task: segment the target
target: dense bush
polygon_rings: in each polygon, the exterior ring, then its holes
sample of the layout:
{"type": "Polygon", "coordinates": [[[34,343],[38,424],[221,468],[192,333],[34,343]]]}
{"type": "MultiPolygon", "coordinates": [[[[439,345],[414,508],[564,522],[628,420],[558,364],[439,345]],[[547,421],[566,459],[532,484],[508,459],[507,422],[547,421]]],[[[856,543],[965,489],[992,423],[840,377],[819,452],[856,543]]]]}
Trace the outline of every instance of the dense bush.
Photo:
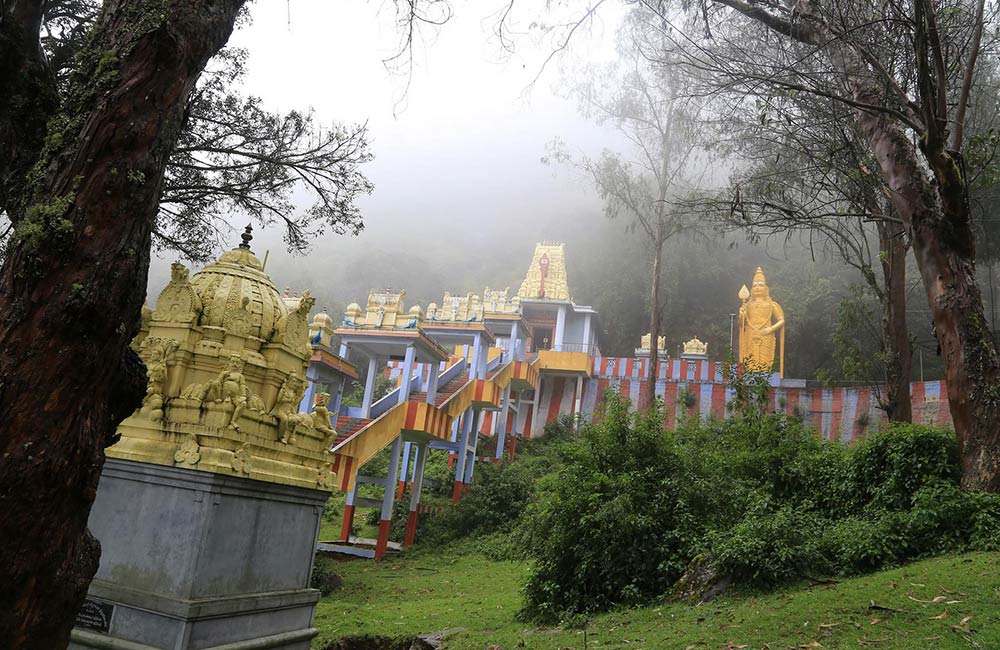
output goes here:
{"type": "Polygon", "coordinates": [[[684,488],[679,477],[680,461],[669,438],[664,435],[658,411],[639,416],[628,413],[626,400],[611,400],[601,425],[584,428],[582,439],[574,449],[567,449],[568,463],[557,475],[546,478],[541,484],[543,498],[536,500],[525,519],[527,545],[536,563],[525,589],[528,613],[534,618],[553,621],[565,614],[604,609],[616,604],[640,602],[667,590],[688,561],[690,521],[681,496],[684,488]]]}
{"type": "Polygon", "coordinates": [[[438,514],[422,518],[418,534],[421,540],[429,544],[439,544],[465,537],[471,537],[509,530],[531,499],[535,479],[533,462],[503,464],[477,463],[475,473],[475,482],[471,484],[465,497],[455,505],[438,514]]]}
{"type": "MultiPolygon", "coordinates": [[[[418,538],[430,545],[442,544],[461,539],[474,538],[478,546],[494,559],[510,559],[523,556],[523,541],[516,525],[534,498],[536,485],[540,478],[557,470],[564,463],[561,451],[566,443],[577,438],[576,423],[572,418],[561,417],[547,425],[542,436],[529,440],[519,441],[517,461],[499,464],[477,463],[474,482],[469,486],[466,496],[457,504],[447,508],[441,513],[421,517],[418,532],[418,538]]],[[[447,485],[445,492],[450,497],[452,492],[454,469],[441,481],[447,485]]],[[[432,455],[428,461],[428,475],[430,471],[432,455]]],[[[442,454],[440,460],[446,460],[446,455],[442,454]]]]}
{"type": "Polygon", "coordinates": [[[754,409],[752,397],[734,419],[665,432],[657,410],[641,416],[628,412],[628,402],[611,393],[601,422],[583,428],[579,440],[560,444],[564,468],[535,484],[535,495],[520,521],[518,532],[535,565],[526,587],[525,616],[549,622],[621,605],[641,603],[668,593],[693,557],[708,557],[719,572],[746,586],[764,588],[805,577],[850,574],[883,568],[918,556],[970,549],[1000,549],[1000,496],[960,491],[957,452],[953,433],[919,425],[896,425],[852,447],[823,441],[793,418],[754,409]]]}

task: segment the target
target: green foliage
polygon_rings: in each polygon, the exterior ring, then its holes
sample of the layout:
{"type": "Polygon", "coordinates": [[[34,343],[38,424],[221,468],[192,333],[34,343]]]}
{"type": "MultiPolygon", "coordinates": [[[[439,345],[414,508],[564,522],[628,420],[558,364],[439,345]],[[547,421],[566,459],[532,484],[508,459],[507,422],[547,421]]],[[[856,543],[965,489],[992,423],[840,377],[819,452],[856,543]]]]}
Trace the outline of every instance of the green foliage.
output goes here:
{"type": "Polygon", "coordinates": [[[918,425],[898,424],[886,431],[870,435],[853,450],[850,481],[861,506],[890,510],[906,507],[922,487],[934,483],[959,484],[960,470],[957,443],[953,432],[918,425]]]}
{"type": "Polygon", "coordinates": [[[448,451],[428,449],[428,456],[425,464],[423,494],[441,497],[451,497],[453,492],[455,469],[448,466],[448,451]]]}
{"type": "MultiPolygon", "coordinates": [[[[342,401],[342,405],[346,407],[360,407],[363,403],[365,384],[364,378],[361,381],[355,382],[352,389],[344,394],[342,401]]],[[[376,402],[390,392],[395,388],[395,383],[381,372],[379,372],[376,377],[373,389],[373,394],[372,403],[376,402]]]]}
{"type": "Polygon", "coordinates": [[[767,412],[752,386],[743,386],[733,419],[664,432],[658,409],[642,416],[628,412],[628,401],[610,393],[602,422],[582,428],[580,440],[562,445],[563,469],[536,482],[534,502],[525,510],[517,529],[534,563],[525,591],[524,617],[548,623],[651,600],[669,592],[692,558],[702,554],[740,585],[764,589],[806,577],[853,574],[888,567],[913,558],[953,551],[997,549],[1000,542],[1000,496],[961,491],[956,446],[953,433],[919,425],[899,425],[873,435],[853,448],[821,440],[794,418],[767,412]]]}
{"type": "Polygon", "coordinates": [[[459,538],[487,535],[508,530],[531,500],[536,469],[534,462],[497,464],[477,463],[474,483],[470,486],[467,494],[458,504],[447,508],[441,513],[422,518],[418,535],[422,541],[428,544],[442,544],[459,538]]]}
{"type": "Polygon", "coordinates": [[[68,243],[74,232],[74,223],[66,218],[75,195],[69,194],[43,202],[37,202],[28,207],[22,220],[17,223],[15,231],[22,249],[32,255],[39,253],[44,248],[56,249],[68,243]]]}
{"type": "Polygon", "coordinates": [[[524,524],[535,568],[525,587],[527,618],[555,621],[568,615],[607,609],[617,605],[639,603],[666,591],[689,560],[691,522],[682,499],[683,481],[679,476],[680,460],[670,438],[663,432],[658,408],[641,415],[628,412],[628,402],[612,395],[607,402],[605,417],[599,425],[584,428],[582,439],[568,456],[569,462],[557,475],[541,481],[544,496],[534,503],[524,524]]]}
{"type": "Polygon", "coordinates": [[[838,367],[838,373],[831,369],[823,369],[817,374],[829,387],[835,378],[853,381],[873,382],[885,375],[886,356],[880,348],[882,335],[879,325],[881,318],[877,310],[877,302],[866,295],[863,287],[859,285],[852,285],[847,296],[842,299],[837,307],[836,327],[833,333],[833,356],[838,367]]]}

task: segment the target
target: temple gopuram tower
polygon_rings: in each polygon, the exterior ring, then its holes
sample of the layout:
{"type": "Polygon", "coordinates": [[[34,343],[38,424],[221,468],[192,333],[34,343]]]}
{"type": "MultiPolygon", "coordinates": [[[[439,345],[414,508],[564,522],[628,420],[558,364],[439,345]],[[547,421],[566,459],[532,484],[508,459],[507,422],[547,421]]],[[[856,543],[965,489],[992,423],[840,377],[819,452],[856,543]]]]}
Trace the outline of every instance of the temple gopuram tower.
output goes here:
{"type": "Polygon", "coordinates": [[[595,355],[599,357],[597,312],[590,306],[577,304],[572,299],[567,277],[564,243],[548,241],[537,243],[526,274],[516,296],[528,332],[527,355],[539,373],[539,388],[526,404],[527,408],[517,424],[528,436],[540,434],[550,414],[581,414],[584,382],[591,377],[595,355]]]}
{"type": "Polygon", "coordinates": [[[133,344],[148,367],[148,389],[142,407],[119,426],[120,440],[109,449],[88,526],[103,546],[100,566],[72,635],[71,648],[187,649],[260,647],[307,650],[314,635],[313,610],[320,593],[308,587],[321,513],[334,482],[328,450],[335,436],[328,413],[298,413],[311,353],[308,313],[314,302],[307,292],[295,301],[284,301],[250,248],[249,226],[241,244],[192,277],[182,264],[173,264],[171,277],[152,310],[144,309],[143,328],[133,344]]]}

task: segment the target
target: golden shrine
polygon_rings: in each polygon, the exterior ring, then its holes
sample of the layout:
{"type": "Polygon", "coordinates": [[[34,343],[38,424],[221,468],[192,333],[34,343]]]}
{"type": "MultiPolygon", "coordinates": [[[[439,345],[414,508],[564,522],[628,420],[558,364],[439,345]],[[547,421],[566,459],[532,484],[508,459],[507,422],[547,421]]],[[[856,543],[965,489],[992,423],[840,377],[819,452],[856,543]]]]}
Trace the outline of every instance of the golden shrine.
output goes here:
{"type": "Polygon", "coordinates": [[[445,291],[440,307],[434,302],[429,303],[427,311],[427,320],[436,321],[469,322],[483,322],[484,310],[479,295],[468,293],[464,295],[454,295],[445,291]]]}
{"type": "Polygon", "coordinates": [[[350,303],[345,311],[343,323],[348,327],[383,329],[389,330],[396,329],[416,329],[423,320],[424,316],[422,308],[415,304],[408,312],[404,312],[404,303],[405,291],[394,292],[388,289],[380,292],[371,289],[364,312],[358,303],[350,303]]]}
{"type": "Polygon", "coordinates": [[[779,376],[783,376],[785,345],[784,313],[779,304],[770,297],[763,269],[757,267],[750,290],[743,284],[738,295],[741,300],[739,311],[739,356],[749,370],[761,372],[770,372],[773,368],[776,350],[776,332],[780,332],[779,376]]]}
{"type": "MultiPolygon", "coordinates": [[[[141,332],[132,344],[148,366],[148,389],[142,407],[119,426],[120,441],[106,451],[111,457],[186,468],[329,491],[333,486],[328,449],[335,435],[327,412],[298,413],[306,386],[304,377],[311,353],[308,313],[315,301],[306,291],[299,297],[282,297],[249,247],[252,237],[248,226],[241,244],[190,278],[186,266],[174,262],[170,281],[160,294],[152,311],[145,309],[141,332]]],[[[321,315],[313,321],[324,335],[328,325],[321,315]]]]}
{"type": "Polygon", "coordinates": [[[509,286],[502,290],[486,288],[483,293],[483,309],[486,314],[520,314],[520,296],[515,295],[511,296],[509,286]]]}
{"type": "MultiPolygon", "coordinates": [[[[648,351],[651,349],[652,337],[651,332],[641,336],[640,349],[648,351]]],[[[664,336],[657,336],[657,350],[665,350],[666,344],[664,336]]]]}
{"type": "Polygon", "coordinates": [[[536,245],[532,260],[525,278],[517,294],[520,299],[543,299],[561,301],[571,301],[567,278],[564,243],[544,242],[536,245]]]}
{"type": "Polygon", "coordinates": [[[707,343],[702,342],[696,336],[694,338],[684,343],[683,344],[683,354],[688,355],[707,356],[707,343]]]}

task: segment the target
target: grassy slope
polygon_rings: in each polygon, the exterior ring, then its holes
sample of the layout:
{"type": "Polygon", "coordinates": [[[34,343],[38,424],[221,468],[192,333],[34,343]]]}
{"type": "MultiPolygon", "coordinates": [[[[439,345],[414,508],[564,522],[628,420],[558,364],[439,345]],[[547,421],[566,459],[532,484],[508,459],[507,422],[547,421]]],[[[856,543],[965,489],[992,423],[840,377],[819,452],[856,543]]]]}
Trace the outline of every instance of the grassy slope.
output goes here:
{"type": "MultiPolygon", "coordinates": [[[[800,647],[906,649],[937,648],[1000,648],[1000,553],[977,553],[926,560],[897,569],[825,585],[793,588],[763,596],[733,594],[700,608],[674,604],[620,611],[593,618],[588,627],[588,648],[796,648],[800,647]],[[902,612],[869,608],[871,603],[902,612]]],[[[575,630],[534,630],[512,618],[521,603],[519,590],[529,570],[523,564],[492,562],[477,554],[432,554],[425,552],[376,564],[357,560],[340,565],[345,587],[319,602],[315,620],[322,633],[313,648],[321,648],[330,639],[361,633],[396,635],[421,633],[459,627],[469,628],[448,638],[444,650],[484,650],[498,645],[500,650],[518,647],[542,649],[584,648],[583,632],[575,630]]]]}

